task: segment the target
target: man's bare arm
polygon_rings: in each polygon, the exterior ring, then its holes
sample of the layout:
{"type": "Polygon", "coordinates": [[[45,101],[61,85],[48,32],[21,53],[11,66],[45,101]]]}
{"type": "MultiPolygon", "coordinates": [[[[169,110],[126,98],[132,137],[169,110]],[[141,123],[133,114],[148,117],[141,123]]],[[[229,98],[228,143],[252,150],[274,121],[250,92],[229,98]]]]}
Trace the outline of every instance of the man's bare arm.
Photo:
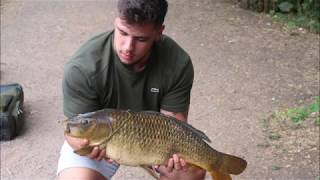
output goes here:
{"type": "Polygon", "coordinates": [[[160,112],[166,115],[174,117],[179,120],[181,120],[187,122],[188,116],[189,106],[188,109],[184,112],[172,112],[161,109],[160,112]]]}

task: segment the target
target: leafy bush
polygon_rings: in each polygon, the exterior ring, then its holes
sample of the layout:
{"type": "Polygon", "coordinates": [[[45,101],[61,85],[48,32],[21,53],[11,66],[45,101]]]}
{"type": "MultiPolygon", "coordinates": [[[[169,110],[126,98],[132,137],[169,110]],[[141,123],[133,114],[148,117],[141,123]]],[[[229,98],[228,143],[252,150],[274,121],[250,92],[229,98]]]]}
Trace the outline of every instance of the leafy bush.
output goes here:
{"type": "Polygon", "coordinates": [[[276,2],[277,6],[277,9],[275,9],[275,12],[279,12],[284,14],[288,16],[288,19],[287,24],[289,28],[294,27],[303,27],[308,29],[312,32],[316,32],[319,33],[320,31],[320,1],[318,0],[280,0],[276,2]]]}
{"type": "Polygon", "coordinates": [[[320,0],[240,0],[240,3],[243,4],[242,7],[254,10],[259,12],[263,11],[270,14],[275,20],[279,20],[286,23],[289,28],[303,27],[313,32],[320,33],[320,0]]]}

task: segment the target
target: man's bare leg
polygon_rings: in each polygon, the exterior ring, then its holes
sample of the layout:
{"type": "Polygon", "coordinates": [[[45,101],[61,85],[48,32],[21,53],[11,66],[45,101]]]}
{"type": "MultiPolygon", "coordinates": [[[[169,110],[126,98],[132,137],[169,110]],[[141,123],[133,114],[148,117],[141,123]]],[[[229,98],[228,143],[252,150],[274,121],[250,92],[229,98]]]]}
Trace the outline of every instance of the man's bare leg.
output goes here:
{"type": "Polygon", "coordinates": [[[78,167],[76,168],[69,168],[64,170],[60,172],[57,178],[57,180],[68,180],[72,179],[83,180],[107,180],[105,177],[98,172],[94,170],[87,168],[82,168],[78,167]]]}

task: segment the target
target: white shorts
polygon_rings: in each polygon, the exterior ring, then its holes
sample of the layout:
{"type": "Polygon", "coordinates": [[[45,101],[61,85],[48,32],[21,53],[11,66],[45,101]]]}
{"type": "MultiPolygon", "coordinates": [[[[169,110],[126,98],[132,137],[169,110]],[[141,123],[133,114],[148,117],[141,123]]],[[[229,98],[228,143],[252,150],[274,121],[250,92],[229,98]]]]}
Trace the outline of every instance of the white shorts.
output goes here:
{"type": "Polygon", "coordinates": [[[119,166],[119,164],[113,161],[112,163],[108,162],[109,161],[103,160],[99,161],[93,160],[85,156],[81,156],[77,154],[75,154],[69,144],[65,141],[61,149],[60,153],[60,157],[58,163],[57,174],[58,174],[63,170],[68,168],[77,167],[83,167],[92,169],[100,173],[109,180],[110,180],[117,170],[119,166]]]}

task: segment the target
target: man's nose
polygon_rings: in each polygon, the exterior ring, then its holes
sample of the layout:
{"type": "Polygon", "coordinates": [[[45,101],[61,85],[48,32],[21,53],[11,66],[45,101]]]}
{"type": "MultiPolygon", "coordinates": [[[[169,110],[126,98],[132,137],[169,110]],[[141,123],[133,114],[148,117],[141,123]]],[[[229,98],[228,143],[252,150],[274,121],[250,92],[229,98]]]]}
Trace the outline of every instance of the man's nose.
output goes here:
{"type": "Polygon", "coordinates": [[[125,51],[129,51],[133,50],[133,38],[128,37],[128,39],[127,37],[124,43],[124,49],[125,51]]]}

